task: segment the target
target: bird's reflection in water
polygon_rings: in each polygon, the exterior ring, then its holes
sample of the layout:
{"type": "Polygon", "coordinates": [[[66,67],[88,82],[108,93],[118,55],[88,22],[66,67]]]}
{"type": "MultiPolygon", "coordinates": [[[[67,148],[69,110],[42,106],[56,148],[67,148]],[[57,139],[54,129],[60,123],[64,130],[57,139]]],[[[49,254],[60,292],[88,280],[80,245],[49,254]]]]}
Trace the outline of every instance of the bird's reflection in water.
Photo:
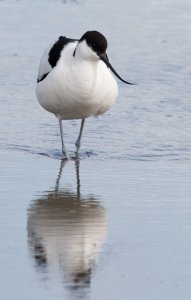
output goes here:
{"type": "Polygon", "coordinates": [[[105,210],[96,197],[91,195],[84,196],[80,194],[80,184],[79,161],[75,162],[77,184],[76,182],[76,192],[66,189],[60,189],[60,183],[65,162],[61,163],[60,171],[56,183],[55,190],[46,193],[40,198],[35,200],[28,211],[28,233],[29,247],[33,257],[39,270],[47,270],[48,273],[60,272],[64,274],[63,278],[65,283],[72,293],[76,293],[77,299],[81,299],[80,295],[82,292],[82,298],[85,296],[83,291],[89,288],[97,256],[101,249],[106,237],[107,226],[105,210]]]}

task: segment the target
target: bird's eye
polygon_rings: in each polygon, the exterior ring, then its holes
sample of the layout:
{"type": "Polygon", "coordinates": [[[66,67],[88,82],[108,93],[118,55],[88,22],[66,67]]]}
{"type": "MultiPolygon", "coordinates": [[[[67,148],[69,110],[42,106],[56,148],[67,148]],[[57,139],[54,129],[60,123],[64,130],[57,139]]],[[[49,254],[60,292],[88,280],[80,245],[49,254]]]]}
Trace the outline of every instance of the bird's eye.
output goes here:
{"type": "Polygon", "coordinates": [[[96,48],[96,44],[94,43],[92,43],[92,48],[96,48]]]}

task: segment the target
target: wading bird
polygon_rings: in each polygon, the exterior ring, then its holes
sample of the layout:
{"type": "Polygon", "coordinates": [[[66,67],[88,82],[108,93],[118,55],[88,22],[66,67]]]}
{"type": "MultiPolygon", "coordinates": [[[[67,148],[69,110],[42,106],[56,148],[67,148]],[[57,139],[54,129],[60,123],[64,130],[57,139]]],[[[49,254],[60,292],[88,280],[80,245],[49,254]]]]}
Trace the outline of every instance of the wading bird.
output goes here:
{"type": "Polygon", "coordinates": [[[60,36],[58,40],[45,51],[41,59],[38,71],[38,75],[36,91],[36,95],[39,102],[42,107],[56,116],[59,120],[63,157],[69,159],[68,153],[64,143],[62,121],[63,120],[81,119],[81,125],[79,135],[76,142],[76,156],[79,157],[79,152],[81,144],[81,140],[85,119],[91,116],[97,116],[104,113],[109,110],[117,98],[118,92],[118,86],[116,81],[111,72],[120,80],[127,84],[132,84],[122,79],[115,70],[110,63],[106,52],[107,48],[107,40],[102,34],[97,31],[88,31],[78,40],[60,36]]]}

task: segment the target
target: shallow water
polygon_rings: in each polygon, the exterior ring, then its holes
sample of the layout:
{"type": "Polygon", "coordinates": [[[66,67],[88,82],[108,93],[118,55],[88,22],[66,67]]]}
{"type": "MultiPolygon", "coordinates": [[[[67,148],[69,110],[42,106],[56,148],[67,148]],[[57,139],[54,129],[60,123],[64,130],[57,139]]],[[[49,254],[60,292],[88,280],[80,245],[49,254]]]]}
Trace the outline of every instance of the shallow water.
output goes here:
{"type": "MultiPolygon", "coordinates": [[[[6,300],[15,299],[98,299],[111,300],[120,299],[190,299],[191,229],[191,194],[190,161],[191,155],[190,82],[191,72],[189,64],[191,53],[191,5],[190,1],[164,0],[108,1],[85,1],[5,0],[0,2],[0,33],[2,42],[0,48],[1,73],[0,78],[0,102],[1,106],[0,131],[1,176],[0,187],[1,215],[0,222],[1,250],[0,261],[1,297],[6,300]],[[40,56],[47,45],[61,35],[78,38],[88,29],[97,29],[105,34],[109,42],[108,54],[112,63],[122,77],[138,84],[130,87],[119,82],[120,93],[117,102],[109,112],[98,118],[90,118],[85,125],[80,162],[72,160],[66,163],[61,163],[59,129],[56,119],[40,107],[35,98],[36,75],[40,56]]],[[[64,133],[70,156],[74,157],[74,144],[80,125],[78,121],[64,122],[64,133]]]]}

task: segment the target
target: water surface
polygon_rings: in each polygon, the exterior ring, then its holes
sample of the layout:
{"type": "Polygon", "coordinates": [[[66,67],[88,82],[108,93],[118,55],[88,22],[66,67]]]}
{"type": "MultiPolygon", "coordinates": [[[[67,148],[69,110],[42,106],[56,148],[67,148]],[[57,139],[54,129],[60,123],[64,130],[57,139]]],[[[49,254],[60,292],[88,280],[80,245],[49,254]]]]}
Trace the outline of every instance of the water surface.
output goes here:
{"type": "MultiPolygon", "coordinates": [[[[191,174],[190,160],[191,156],[190,81],[191,72],[189,64],[191,53],[191,5],[190,1],[165,0],[93,1],[0,0],[1,37],[0,56],[1,65],[0,84],[0,102],[1,106],[0,131],[1,178],[0,185],[1,216],[0,221],[1,250],[0,261],[1,297],[6,300],[17,299],[77,299],[90,300],[143,299],[147,300],[172,299],[190,300],[191,256],[190,234],[191,230],[191,174]],[[113,65],[122,77],[138,85],[128,86],[119,82],[119,97],[112,109],[103,116],[88,119],[84,131],[80,161],[61,162],[61,148],[58,124],[55,118],[40,107],[35,98],[36,75],[40,57],[45,47],[60,35],[78,38],[87,30],[97,29],[106,35],[109,43],[108,54],[113,65]]],[[[64,135],[70,156],[74,158],[75,144],[80,125],[79,121],[64,121],[64,135]]]]}

